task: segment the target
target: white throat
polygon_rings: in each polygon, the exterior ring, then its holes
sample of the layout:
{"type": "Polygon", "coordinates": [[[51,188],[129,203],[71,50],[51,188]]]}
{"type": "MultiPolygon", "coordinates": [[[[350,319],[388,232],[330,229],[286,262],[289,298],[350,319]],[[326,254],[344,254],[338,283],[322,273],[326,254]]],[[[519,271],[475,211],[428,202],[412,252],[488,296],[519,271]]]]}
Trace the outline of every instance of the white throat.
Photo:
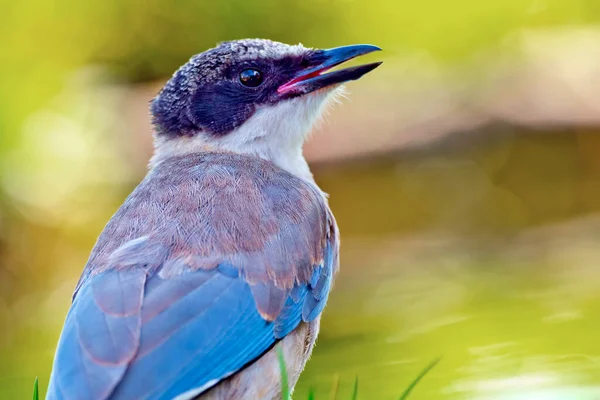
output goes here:
{"type": "Polygon", "coordinates": [[[200,132],[192,137],[186,137],[165,139],[157,137],[155,143],[155,154],[150,163],[151,168],[163,160],[177,155],[208,151],[225,151],[256,156],[272,162],[281,168],[305,180],[314,183],[312,174],[302,152],[303,145],[313,126],[323,114],[325,106],[344,92],[341,87],[333,90],[322,90],[304,96],[281,102],[271,106],[263,106],[241,126],[221,137],[216,137],[200,132]]]}

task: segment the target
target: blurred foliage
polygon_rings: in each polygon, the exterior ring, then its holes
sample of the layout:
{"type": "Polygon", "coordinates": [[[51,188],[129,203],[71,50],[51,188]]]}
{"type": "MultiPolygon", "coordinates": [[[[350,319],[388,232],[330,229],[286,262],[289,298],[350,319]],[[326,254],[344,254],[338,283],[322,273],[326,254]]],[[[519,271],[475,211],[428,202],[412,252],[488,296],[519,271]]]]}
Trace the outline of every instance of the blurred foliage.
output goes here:
{"type": "Polygon", "coordinates": [[[373,42],[386,49],[389,54],[415,51],[424,52],[442,60],[456,61],[501,42],[516,28],[593,23],[600,21],[600,4],[595,0],[499,0],[484,2],[475,0],[399,2],[392,0],[362,2],[349,0],[263,1],[236,0],[211,2],[190,0],[170,1],[117,0],[82,2],[67,0],[26,0],[19,2],[5,0],[0,23],[0,113],[1,148],[17,141],[20,125],[30,112],[45,104],[61,88],[72,71],[89,63],[108,65],[113,76],[130,81],[148,80],[169,75],[190,56],[220,41],[243,37],[266,37],[287,42],[299,42],[313,46],[330,46],[343,43],[373,42]]]}
{"type": "MultiPolygon", "coordinates": [[[[600,256],[589,242],[569,234],[567,243],[538,242],[532,256],[514,259],[512,252],[531,252],[530,244],[517,240],[524,229],[600,211],[600,137],[595,127],[553,127],[534,130],[512,126],[490,127],[424,149],[315,170],[319,182],[331,195],[331,203],[344,235],[343,270],[325,316],[319,346],[296,392],[303,399],[313,381],[318,399],[328,394],[333,373],[340,371],[346,382],[360,375],[362,392],[384,396],[398,396],[418,366],[439,354],[450,353],[444,365],[432,372],[427,398],[461,398],[491,385],[515,385],[508,378],[543,370],[547,385],[563,382],[589,385],[600,377],[586,357],[597,357],[600,351],[592,333],[599,315],[593,264],[600,256]],[[476,244],[401,254],[398,243],[431,231],[479,238],[476,244]],[[505,241],[491,245],[480,238],[496,233],[505,241]]],[[[165,78],[190,57],[220,41],[244,37],[262,37],[320,48],[365,41],[384,47],[386,58],[418,53],[451,67],[483,52],[512,48],[512,35],[522,28],[581,26],[600,23],[600,3],[596,0],[433,0],[401,3],[394,0],[216,1],[115,0],[80,2],[69,0],[1,1],[0,37],[0,400],[29,397],[31,376],[41,376],[41,393],[45,392],[55,345],[74,285],[98,233],[142,175],[139,146],[124,115],[130,111],[124,99],[135,84],[165,78]]],[[[391,68],[379,76],[402,76],[403,71],[391,68]]],[[[341,394],[350,396],[352,387],[341,387],[341,394]]]]}

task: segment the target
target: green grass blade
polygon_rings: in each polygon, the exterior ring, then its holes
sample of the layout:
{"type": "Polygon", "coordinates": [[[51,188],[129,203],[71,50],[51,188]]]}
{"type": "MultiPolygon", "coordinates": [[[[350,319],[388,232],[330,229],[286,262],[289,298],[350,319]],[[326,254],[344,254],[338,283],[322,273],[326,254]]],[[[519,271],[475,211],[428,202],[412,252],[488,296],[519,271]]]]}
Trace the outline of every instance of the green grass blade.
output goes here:
{"type": "Polygon", "coordinates": [[[424,369],[421,372],[412,382],[406,389],[399,399],[400,400],[406,400],[412,391],[422,378],[434,367],[438,364],[441,359],[439,358],[433,361],[424,369]]]}
{"type": "Polygon", "coordinates": [[[354,383],[354,385],[351,400],[357,400],[358,396],[358,377],[356,377],[354,383]]]}
{"type": "Polygon", "coordinates": [[[39,390],[38,386],[39,386],[38,382],[38,378],[37,376],[34,382],[33,396],[33,400],[39,400],[39,390]]]}
{"type": "Polygon", "coordinates": [[[315,397],[314,390],[312,387],[309,391],[308,396],[308,400],[315,400],[315,397]]]}
{"type": "Polygon", "coordinates": [[[277,354],[279,362],[280,372],[281,376],[282,396],[282,400],[289,400],[290,398],[288,379],[287,371],[284,356],[281,347],[277,347],[277,354]]]}

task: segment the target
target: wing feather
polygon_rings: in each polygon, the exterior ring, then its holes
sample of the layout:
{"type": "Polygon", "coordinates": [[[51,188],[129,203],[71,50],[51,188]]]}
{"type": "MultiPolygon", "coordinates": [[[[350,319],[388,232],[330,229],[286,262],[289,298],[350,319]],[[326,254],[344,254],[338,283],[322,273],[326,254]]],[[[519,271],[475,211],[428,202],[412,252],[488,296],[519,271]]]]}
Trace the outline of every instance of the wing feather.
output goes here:
{"type": "Polygon", "coordinates": [[[209,154],[166,161],[158,166],[132,194],[109,223],[100,237],[81,278],[59,342],[47,399],[169,399],[198,388],[197,395],[253,362],[300,324],[317,318],[325,306],[337,264],[337,230],[323,196],[317,189],[266,162],[242,156],[209,154]]]}

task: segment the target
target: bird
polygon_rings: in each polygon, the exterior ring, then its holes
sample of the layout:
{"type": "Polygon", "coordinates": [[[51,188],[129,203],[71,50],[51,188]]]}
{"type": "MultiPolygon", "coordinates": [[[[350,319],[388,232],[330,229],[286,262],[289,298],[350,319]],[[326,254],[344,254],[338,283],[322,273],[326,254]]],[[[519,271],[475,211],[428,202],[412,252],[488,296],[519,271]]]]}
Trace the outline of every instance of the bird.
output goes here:
{"type": "Polygon", "coordinates": [[[76,286],[55,353],[46,400],[149,399],[280,399],[283,392],[278,355],[283,355],[290,392],[295,385],[313,349],[319,331],[320,318],[339,267],[339,232],[325,193],[317,185],[302,152],[303,143],[325,109],[341,92],[346,82],[356,80],[379,66],[379,62],[332,70],[346,61],[381,49],[377,46],[363,44],[324,49],[285,44],[261,38],[226,41],[193,57],[173,74],[149,105],[154,131],[154,149],[146,175],[108,222],[98,238],[76,286]]]}

